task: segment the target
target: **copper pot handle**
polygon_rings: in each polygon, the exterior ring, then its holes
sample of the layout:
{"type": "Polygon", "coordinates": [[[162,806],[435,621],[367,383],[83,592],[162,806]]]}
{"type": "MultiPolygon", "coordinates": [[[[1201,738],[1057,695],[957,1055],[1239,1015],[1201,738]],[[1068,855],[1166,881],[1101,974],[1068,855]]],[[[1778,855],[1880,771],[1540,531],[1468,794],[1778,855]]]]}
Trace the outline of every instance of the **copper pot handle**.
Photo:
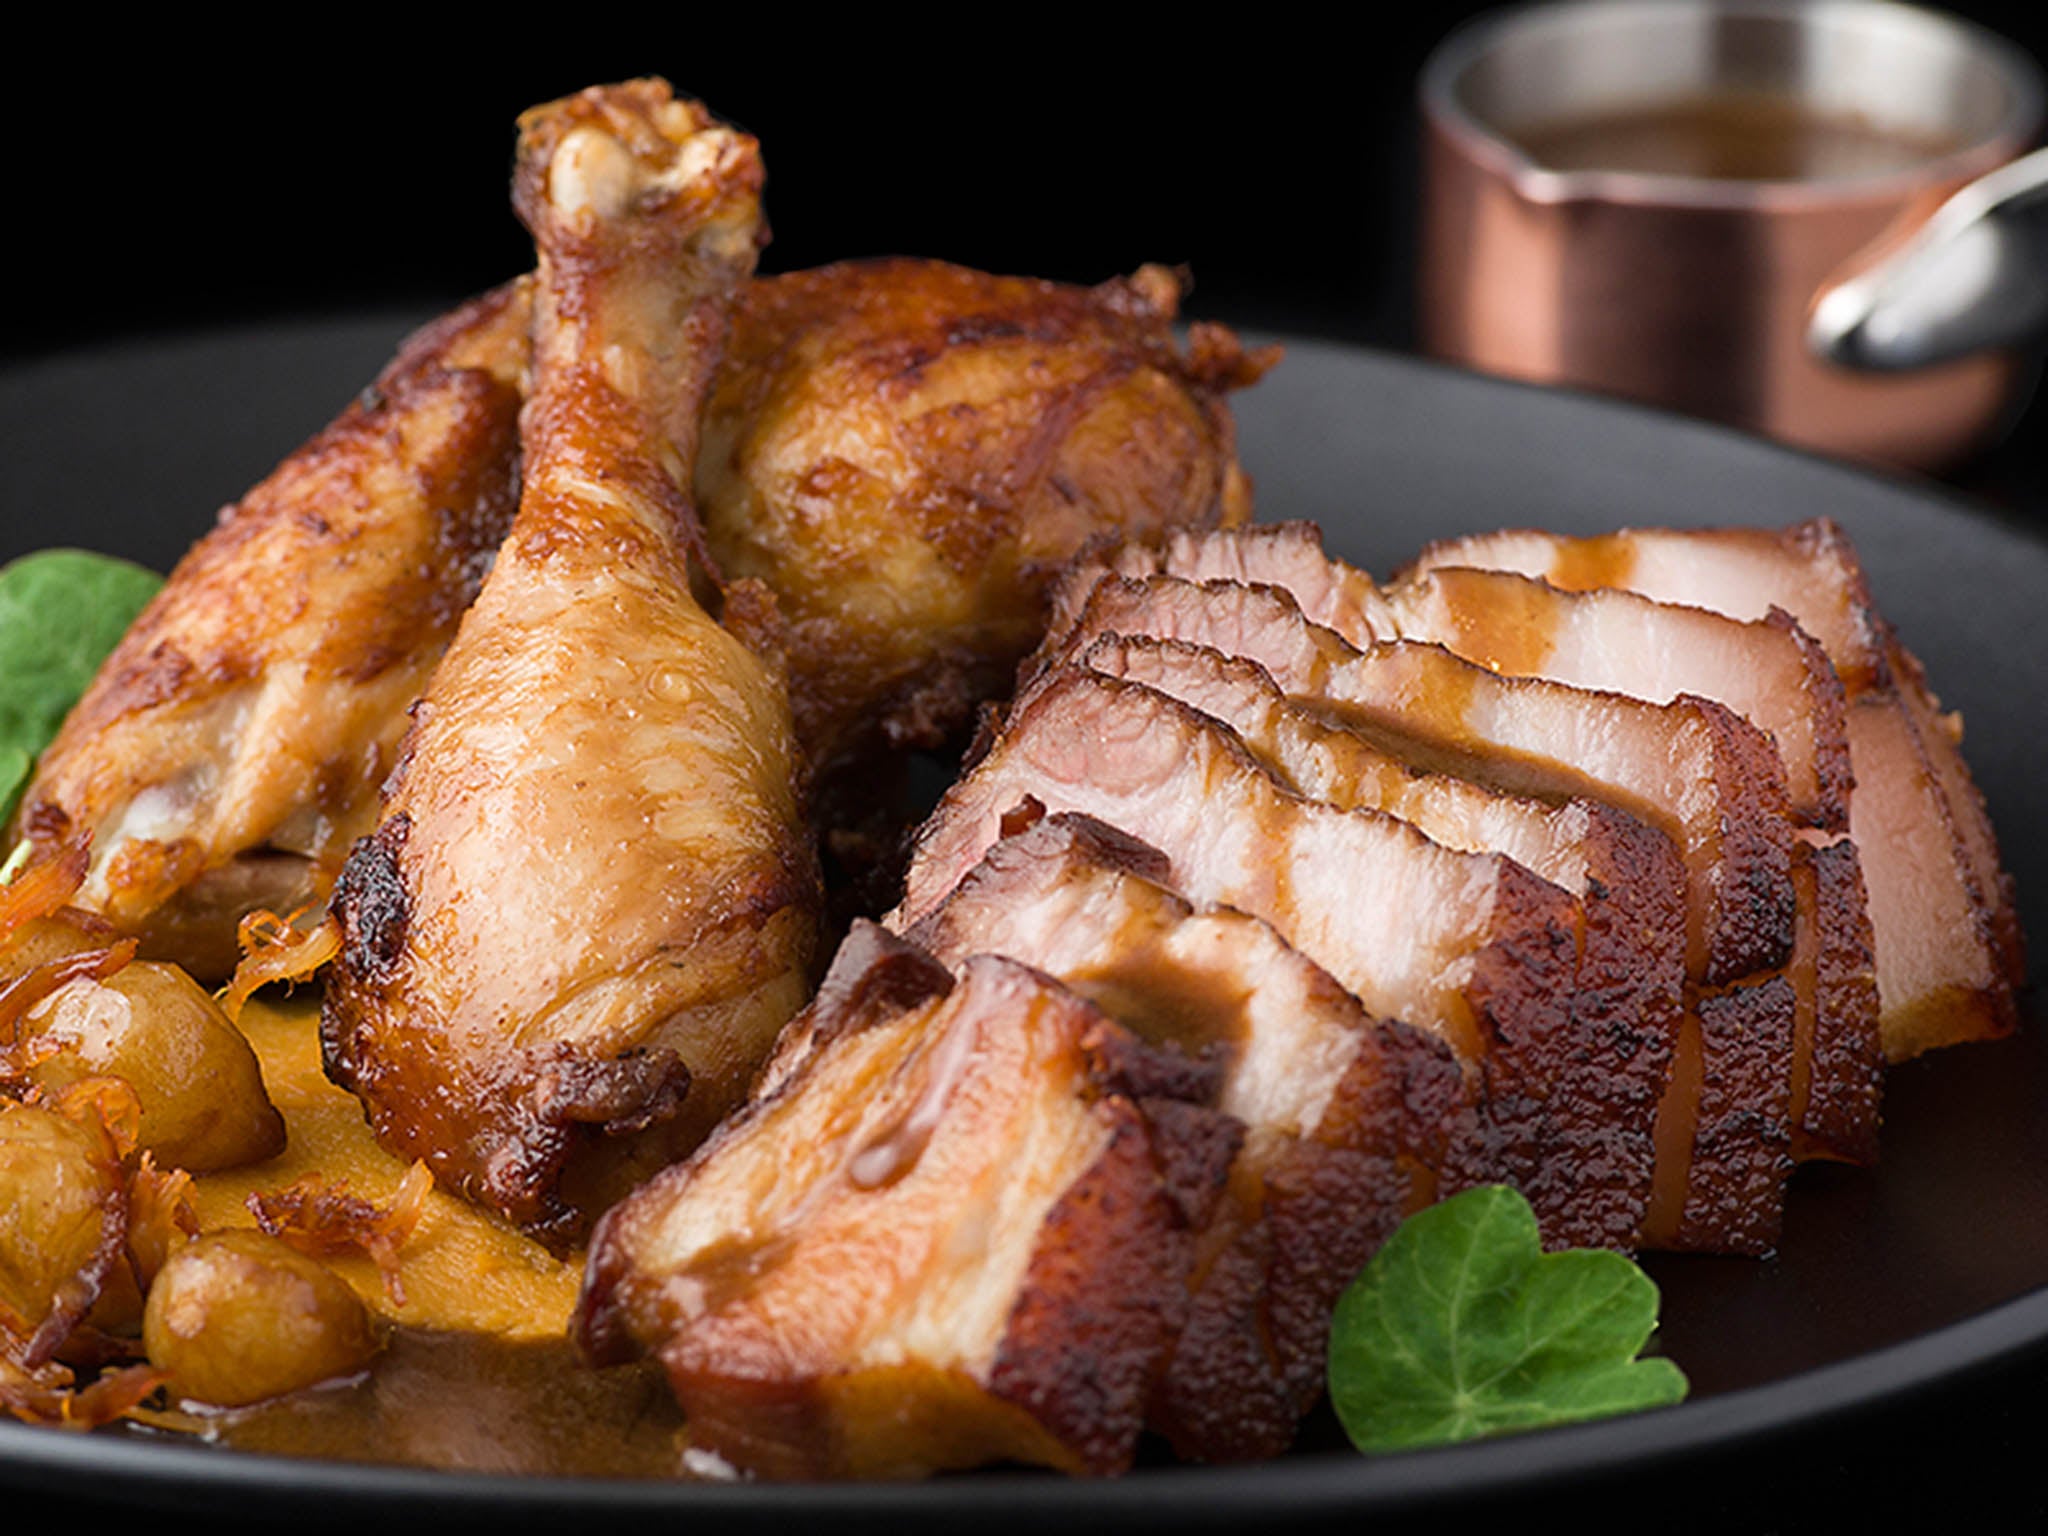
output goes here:
{"type": "Polygon", "coordinates": [[[1807,335],[1808,345],[1818,356],[1845,367],[1882,373],[1922,368],[1981,351],[2022,345],[2048,332],[2048,148],[2009,163],[1958,190],[1904,240],[1887,238],[1848,265],[1847,274],[1826,284],[1813,301],[1807,335]]]}

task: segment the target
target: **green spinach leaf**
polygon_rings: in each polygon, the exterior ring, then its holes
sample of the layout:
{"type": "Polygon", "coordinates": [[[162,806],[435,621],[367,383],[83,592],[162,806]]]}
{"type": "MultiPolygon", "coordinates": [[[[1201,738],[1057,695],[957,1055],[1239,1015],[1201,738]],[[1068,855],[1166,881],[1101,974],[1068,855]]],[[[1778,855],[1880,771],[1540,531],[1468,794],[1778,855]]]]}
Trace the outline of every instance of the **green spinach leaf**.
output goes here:
{"type": "Polygon", "coordinates": [[[0,568],[0,819],[10,814],[39,754],[48,743],[105,658],[163,582],[157,574],[123,560],[82,550],[52,549],[26,555],[0,568]]]}
{"type": "Polygon", "coordinates": [[[1675,1403],[1687,1393],[1687,1379],[1671,1360],[1636,1358],[1656,1325],[1659,1297],[1655,1284],[1627,1257],[1598,1249],[1543,1253],[1535,1217],[1522,1195],[1499,1185],[1469,1190],[1409,1217],[1345,1292],[1333,1316],[1329,1368],[1332,1403],[1355,1446],[1368,1453],[1394,1451],[1582,1420],[1675,1403]]]}

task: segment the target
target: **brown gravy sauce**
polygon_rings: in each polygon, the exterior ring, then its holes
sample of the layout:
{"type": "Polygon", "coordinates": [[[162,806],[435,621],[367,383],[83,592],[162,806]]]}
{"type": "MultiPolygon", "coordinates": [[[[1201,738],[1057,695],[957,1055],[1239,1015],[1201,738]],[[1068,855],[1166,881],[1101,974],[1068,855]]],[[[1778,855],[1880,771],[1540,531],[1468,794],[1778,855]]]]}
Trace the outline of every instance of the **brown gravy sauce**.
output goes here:
{"type": "Polygon", "coordinates": [[[1908,171],[1962,147],[1955,138],[1876,124],[1861,115],[1823,111],[1786,93],[1732,91],[1553,120],[1508,130],[1508,136],[1538,164],[1557,171],[1603,171],[1742,181],[1797,181],[1882,176],[1908,171]]]}
{"type": "Polygon", "coordinates": [[[659,1370],[648,1366],[594,1370],[580,1362],[566,1339],[520,1344],[485,1336],[398,1330],[371,1369],[360,1377],[206,1419],[211,1439],[238,1450],[307,1458],[498,1474],[672,1479],[689,1475],[683,1461],[683,1418],[659,1370]]]}

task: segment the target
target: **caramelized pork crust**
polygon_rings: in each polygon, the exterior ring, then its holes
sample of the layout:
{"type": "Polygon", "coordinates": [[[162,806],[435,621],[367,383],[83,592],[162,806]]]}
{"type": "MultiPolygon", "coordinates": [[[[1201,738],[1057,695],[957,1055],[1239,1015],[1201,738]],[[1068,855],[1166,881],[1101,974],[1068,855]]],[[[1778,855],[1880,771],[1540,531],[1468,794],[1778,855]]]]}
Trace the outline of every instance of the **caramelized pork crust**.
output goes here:
{"type": "Polygon", "coordinates": [[[521,505],[503,548],[420,705],[377,832],[353,855],[335,896],[345,940],[326,992],[322,1031],[330,1072],[359,1093],[384,1144],[428,1161],[442,1181],[544,1235],[559,1235],[705,1132],[735,1101],[805,992],[819,896],[781,677],[706,614],[692,595],[689,553],[696,522],[678,472],[694,455],[670,424],[691,421],[715,368],[725,312],[758,249],[761,169],[755,145],[650,81],[538,108],[523,120],[516,199],[541,251],[521,505]]]}
{"type": "Polygon", "coordinates": [[[41,845],[90,836],[94,863],[81,901],[146,939],[145,952],[178,961],[206,979],[223,979],[236,960],[235,926],[245,911],[321,899],[353,841],[375,825],[377,788],[394,762],[405,719],[473,596],[516,504],[516,422],[526,350],[526,295],[516,283],[476,301],[419,333],[345,413],[245,496],[184,559],[111,656],[42,759],[22,805],[21,828],[41,845]]]}
{"type": "MultiPolygon", "coordinates": [[[[1049,977],[984,956],[964,962],[958,985],[892,1012],[871,1006],[811,1023],[812,1049],[774,1086],[725,1123],[693,1158],[668,1170],[609,1212],[597,1228],[577,1324],[586,1349],[601,1362],[648,1352],[665,1367],[697,1446],[763,1476],[901,1477],[1004,1459],[1102,1475],[1130,1466],[1152,1383],[1185,1318],[1195,1239],[1219,1194],[1242,1129],[1214,1109],[1215,1069],[1149,1048],[1049,977]]],[[[899,997],[907,969],[872,989],[847,980],[835,996],[899,997]]]]}
{"type": "Polygon", "coordinates": [[[1250,489],[1237,463],[1227,392],[1258,379],[1277,354],[1244,351],[1225,328],[1197,322],[1184,350],[1173,339],[1180,281],[1159,266],[1091,288],[985,274],[933,261],[846,263],[755,281],[735,313],[728,359],[707,406],[695,483],[712,553],[728,577],[755,577],[774,593],[785,622],[797,731],[826,773],[860,756],[869,775],[875,752],[945,746],[966,731],[979,701],[1005,693],[1015,664],[1040,638],[1045,587],[1055,569],[1093,535],[1236,523],[1250,515],[1250,489]]]}

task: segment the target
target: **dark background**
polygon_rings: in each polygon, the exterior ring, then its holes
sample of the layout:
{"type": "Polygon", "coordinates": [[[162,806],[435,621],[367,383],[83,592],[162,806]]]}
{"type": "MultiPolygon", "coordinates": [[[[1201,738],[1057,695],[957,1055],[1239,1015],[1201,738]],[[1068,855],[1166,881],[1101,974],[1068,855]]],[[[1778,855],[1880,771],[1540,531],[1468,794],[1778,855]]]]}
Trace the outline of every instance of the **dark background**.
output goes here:
{"type": "MultiPolygon", "coordinates": [[[[831,9],[824,19],[756,7],[735,19],[662,11],[468,19],[461,34],[403,10],[267,19],[244,27],[112,23],[56,16],[57,39],[17,58],[0,269],[13,300],[0,327],[0,363],[145,334],[377,307],[440,307],[529,266],[530,245],[509,211],[506,185],[516,114],[526,106],[601,80],[660,73],[761,137],[769,170],[767,271],[897,252],[1073,281],[1095,281],[1151,260],[1186,265],[1195,277],[1190,314],[1397,349],[1411,346],[1416,137],[1413,80],[1432,45],[1486,5],[1454,3],[1332,12],[1239,9],[1206,23],[1189,11],[1089,14],[831,9]]],[[[2008,448],[1954,476],[1970,490],[2029,508],[2048,504],[2043,458],[2008,448]]],[[[1951,7],[2048,59],[2048,6],[2032,0],[1969,0],[1951,7]]]]}
{"type": "MultiPolygon", "coordinates": [[[[145,337],[376,308],[434,309],[528,267],[531,251],[506,202],[513,119],[523,107],[601,80],[658,72],[761,137],[769,170],[770,271],[898,251],[1074,281],[1095,281],[1151,260],[1188,264],[1196,278],[1191,315],[1402,350],[1411,344],[1416,71],[1432,45],[1481,6],[1443,3],[1394,11],[1233,11],[1212,22],[1161,10],[1133,20],[965,10],[933,16],[835,9],[827,21],[757,7],[748,23],[705,22],[678,6],[632,18],[613,11],[470,14],[472,35],[427,46],[428,18],[395,11],[268,18],[245,30],[188,22],[147,35],[97,19],[58,23],[68,37],[15,51],[0,260],[9,300],[0,329],[0,364],[145,337]]],[[[1962,1524],[2017,1496],[2023,1520],[2048,1513],[2039,1461],[2048,1358],[1955,1384],[1902,1420],[1875,1414],[1703,1466],[1665,1466],[1550,1502],[1542,1514],[1686,1529],[1889,1529],[1894,1515],[1962,1524]]],[[[2002,449],[1954,478],[2023,517],[2048,514],[2048,459],[2039,404],[2002,449]]],[[[2048,4],[1952,5],[2048,59],[2048,4]]]]}
{"type": "MultiPolygon", "coordinates": [[[[754,6],[747,24],[701,21],[679,6],[635,16],[594,8],[586,30],[548,10],[428,49],[426,20],[391,8],[343,23],[308,12],[311,40],[282,48],[284,16],[250,30],[135,32],[60,21],[76,42],[14,55],[15,140],[5,160],[6,256],[13,280],[0,355],[21,356],[127,334],[403,302],[446,303],[528,267],[531,251],[506,202],[514,117],[526,106],[601,80],[656,72],[760,136],[769,170],[770,270],[872,254],[914,254],[1068,280],[1093,281],[1153,260],[1192,267],[1195,313],[1394,346],[1408,341],[1414,139],[1413,81],[1429,48],[1480,5],[1453,3],[1316,12],[1238,7],[1212,22],[1157,8],[1132,19],[975,8],[937,14],[832,7],[825,22],[754,6]]],[[[2048,58],[2048,5],[1976,0],[1952,6],[2048,58]]]]}

